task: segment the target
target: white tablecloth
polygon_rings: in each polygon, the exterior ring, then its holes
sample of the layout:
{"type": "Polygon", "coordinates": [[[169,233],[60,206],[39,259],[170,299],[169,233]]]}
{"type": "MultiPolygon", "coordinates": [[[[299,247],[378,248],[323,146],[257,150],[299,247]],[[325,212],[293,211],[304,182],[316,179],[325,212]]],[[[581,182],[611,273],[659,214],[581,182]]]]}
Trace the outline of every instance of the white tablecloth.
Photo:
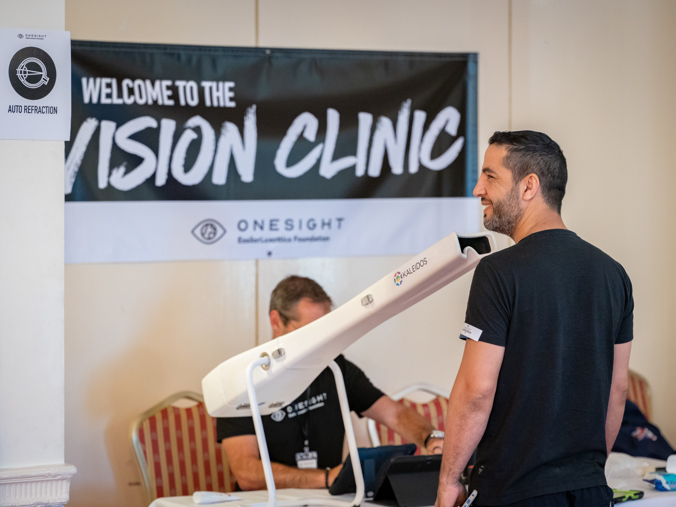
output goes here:
{"type": "MultiPolygon", "coordinates": [[[[334,496],[330,495],[326,489],[281,489],[277,491],[277,501],[298,501],[300,505],[304,499],[318,499],[325,498],[334,500],[339,499],[343,499],[346,503],[346,507],[351,507],[349,500],[355,495],[350,495],[334,496]]],[[[210,504],[206,504],[204,507],[228,507],[247,506],[256,503],[263,503],[268,501],[268,494],[265,489],[264,491],[257,491],[237,492],[232,494],[242,498],[242,501],[234,501],[210,504]]],[[[150,507],[195,507],[198,505],[192,502],[192,496],[182,496],[180,497],[169,497],[159,498],[152,502],[150,507]]],[[[376,503],[368,502],[373,505],[377,505],[376,503]]]]}
{"type": "MultiPolygon", "coordinates": [[[[676,507],[676,492],[663,492],[657,491],[648,483],[642,480],[643,475],[647,470],[665,466],[667,462],[645,458],[633,458],[626,455],[611,453],[606,468],[606,474],[609,486],[616,489],[628,490],[633,489],[644,491],[644,499],[625,503],[629,507],[676,507]]],[[[323,498],[342,499],[346,501],[346,507],[350,505],[349,501],[354,495],[344,495],[340,497],[331,496],[326,489],[311,490],[297,489],[283,489],[277,491],[277,500],[282,501],[286,500],[297,501],[301,505],[303,499],[319,499],[323,498]]],[[[207,504],[216,507],[235,507],[267,502],[268,495],[266,491],[235,492],[234,495],[241,497],[241,501],[207,504]]],[[[155,500],[150,507],[196,507],[190,495],[182,497],[166,497],[155,500]]],[[[379,505],[374,502],[368,502],[364,505],[379,505]]]]}
{"type": "Polygon", "coordinates": [[[625,503],[629,507],[676,507],[676,492],[664,492],[656,491],[650,483],[643,481],[643,477],[646,472],[651,471],[658,467],[666,467],[666,461],[647,458],[636,458],[620,453],[611,453],[606,464],[606,475],[608,484],[611,488],[623,490],[639,490],[644,491],[643,499],[625,503]]]}
{"type": "MultiPolygon", "coordinates": [[[[639,480],[631,489],[639,489],[645,491],[645,497],[641,500],[626,503],[627,507],[672,507],[676,506],[676,492],[660,492],[650,489],[650,485],[646,483],[641,484],[639,480]]],[[[234,493],[238,496],[242,497],[242,501],[229,502],[225,503],[209,504],[214,507],[227,507],[246,506],[254,503],[267,502],[267,491],[254,491],[250,492],[234,493]]],[[[290,489],[286,490],[278,490],[278,500],[289,500],[298,499],[302,502],[302,498],[316,498],[329,497],[327,490],[297,490],[290,489]]],[[[180,497],[166,497],[157,499],[152,503],[150,507],[198,507],[193,502],[191,496],[184,496],[180,497]]],[[[364,505],[377,505],[376,503],[369,502],[364,505]]],[[[346,501],[346,507],[351,505],[346,501]]],[[[349,500],[349,495],[344,499],[349,500]]]]}
{"type": "Polygon", "coordinates": [[[646,482],[637,481],[631,488],[621,488],[624,489],[635,489],[643,491],[645,494],[643,499],[629,502],[619,505],[630,507],[676,507],[676,492],[662,492],[654,490],[650,484],[646,482]]]}

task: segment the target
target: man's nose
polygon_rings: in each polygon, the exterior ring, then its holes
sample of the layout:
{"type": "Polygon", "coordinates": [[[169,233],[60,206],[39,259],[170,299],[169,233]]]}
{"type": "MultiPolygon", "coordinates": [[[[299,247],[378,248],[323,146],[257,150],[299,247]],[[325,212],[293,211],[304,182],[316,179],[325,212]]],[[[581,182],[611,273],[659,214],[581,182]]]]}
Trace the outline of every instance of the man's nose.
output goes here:
{"type": "Polygon", "coordinates": [[[485,195],[485,189],[483,185],[482,178],[480,178],[477,183],[473,190],[473,196],[478,197],[482,197],[480,196],[485,195]]]}

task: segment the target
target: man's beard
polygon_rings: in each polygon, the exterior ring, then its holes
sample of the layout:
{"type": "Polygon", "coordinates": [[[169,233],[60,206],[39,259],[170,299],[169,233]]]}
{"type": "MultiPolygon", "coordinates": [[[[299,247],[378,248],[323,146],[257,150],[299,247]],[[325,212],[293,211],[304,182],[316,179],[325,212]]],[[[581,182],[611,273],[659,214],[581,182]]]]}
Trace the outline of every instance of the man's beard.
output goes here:
{"type": "Polygon", "coordinates": [[[519,185],[514,185],[510,192],[501,199],[492,202],[492,216],[484,219],[484,225],[486,229],[512,237],[518,224],[523,217],[524,211],[519,205],[519,185]]]}

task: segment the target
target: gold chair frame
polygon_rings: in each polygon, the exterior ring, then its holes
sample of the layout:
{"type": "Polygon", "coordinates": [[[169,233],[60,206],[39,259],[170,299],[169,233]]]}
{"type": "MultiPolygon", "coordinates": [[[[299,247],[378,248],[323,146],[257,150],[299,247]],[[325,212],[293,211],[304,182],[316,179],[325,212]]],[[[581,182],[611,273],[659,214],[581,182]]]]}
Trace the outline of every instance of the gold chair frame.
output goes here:
{"type": "Polygon", "coordinates": [[[132,445],[143,480],[144,492],[149,503],[155,500],[155,489],[152,482],[148,468],[143,448],[139,438],[139,430],[145,421],[152,416],[169,406],[173,406],[175,402],[182,399],[186,399],[194,401],[198,403],[204,403],[203,395],[189,391],[182,391],[169,396],[141,414],[131,423],[131,437],[132,445]]]}

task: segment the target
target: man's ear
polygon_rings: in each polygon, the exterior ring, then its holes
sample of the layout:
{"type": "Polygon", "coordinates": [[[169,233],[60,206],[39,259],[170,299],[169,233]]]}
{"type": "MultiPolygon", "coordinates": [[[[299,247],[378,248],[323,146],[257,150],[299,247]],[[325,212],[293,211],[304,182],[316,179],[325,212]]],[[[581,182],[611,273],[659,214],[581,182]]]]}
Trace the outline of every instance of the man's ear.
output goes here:
{"type": "Polygon", "coordinates": [[[540,185],[539,178],[536,174],[532,173],[525,177],[522,181],[523,190],[522,191],[522,199],[527,201],[531,201],[538,194],[540,190],[540,185]]]}
{"type": "Polygon", "coordinates": [[[283,334],[284,326],[281,316],[277,310],[272,310],[269,315],[271,327],[273,332],[273,337],[279,336],[279,335],[283,334]]]}

